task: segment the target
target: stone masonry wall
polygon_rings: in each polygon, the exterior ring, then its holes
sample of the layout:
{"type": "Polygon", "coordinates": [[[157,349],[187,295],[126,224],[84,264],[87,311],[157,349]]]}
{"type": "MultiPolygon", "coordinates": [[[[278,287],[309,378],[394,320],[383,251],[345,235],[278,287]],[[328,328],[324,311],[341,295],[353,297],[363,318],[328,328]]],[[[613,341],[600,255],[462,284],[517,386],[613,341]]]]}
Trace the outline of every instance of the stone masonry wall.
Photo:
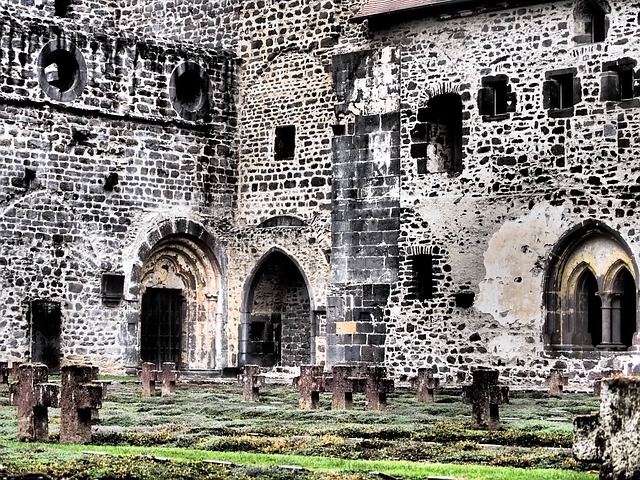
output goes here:
{"type": "MultiPolygon", "coordinates": [[[[639,117],[635,104],[600,101],[600,75],[604,62],[634,56],[638,12],[627,2],[611,2],[610,27],[605,42],[577,46],[572,39],[575,32],[573,2],[556,2],[520,8],[498,10],[480,14],[421,18],[397,23],[385,22],[369,32],[367,50],[395,49],[401,65],[401,209],[399,282],[392,290],[388,313],[387,363],[400,375],[411,375],[420,366],[436,366],[447,381],[468,381],[470,369],[480,365],[497,365],[510,382],[540,383],[550,368],[556,364],[568,368],[574,382],[586,382],[586,370],[618,362],[631,369],[636,363],[630,355],[596,354],[588,361],[545,354],[542,335],[544,327],[543,286],[551,249],[570,228],[585,220],[599,220],[620,234],[638,258],[637,230],[633,221],[637,200],[636,145],[631,134],[639,117]],[[434,96],[451,92],[461,96],[463,112],[463,167],[461,173],[420,173],[411,152],[412,136],[420,112],[434,96]],[[575,68],[581,84],[581,98],[570,117],[556,118],[550,115],[543,102],[544,72],[575,68]],[[502,118],[486,119],[478,112],[478,94],[483,77],[505,75],[516,97],[515,111],[502,118]],[[410,257],[418,252],[432,255],[434,288],[430,299],[417,300],[412,292],[410,257]]],[[[344,40],[358,44],[363,40],[356,30],[352,41],[347,33],[344,40]]]]}
{"type": "Polygon", "coordinates": [[[5,21],[0,29],[0,143],[3,153],[0,181],[0,262],[2,266],[0,308],[3,359],[23,361],[29,358],[29,301],[43,299],[60,302],[62,319],[62,353],[66,360],[97,363],[108,371],[122,371],[123,366],[136,362],[137,323],[128,321],[129,306],[138,304],[136,295],[125,292],[125,301],[112,306],[102,301],[101,280],[103,272],[130,276],[132,243],[146,232],[158,217],[187,216],[206,223],[212,216],[231,219],[235,185],[231,155],[235,126],[234,91],[234,60],[228,56],[188,48],[178,49],[107,32],[88,31],[65,28],[38,19],[5,21]],[[37,56],[48,40],[60,38],[72,41],[86,61],[86,85],[75,100],[64,102],[48,98],[38,84],[37,56]],[[170,76],[176,65],[187,58],[207,68],[211,79],[210,114],[204,121],[183,121],[172,107],[168,90],[170,76]]]}

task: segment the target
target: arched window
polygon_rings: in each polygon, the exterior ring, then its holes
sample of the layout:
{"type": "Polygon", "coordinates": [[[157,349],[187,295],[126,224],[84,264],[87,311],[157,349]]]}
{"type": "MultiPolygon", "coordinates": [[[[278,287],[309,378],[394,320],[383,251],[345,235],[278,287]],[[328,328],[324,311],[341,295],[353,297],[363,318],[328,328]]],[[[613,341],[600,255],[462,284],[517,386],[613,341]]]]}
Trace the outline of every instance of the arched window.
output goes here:
{"type": "Polygon", "coordinates": [[[574,42],[578,44],[585,44],[603,42],[606,38],[607,32],[609,25],[607,15],[610,11],[610,8],[606,1],[600,0],[582,0],[577,3],[574,12],[574,42]]]}
{"type": "Polygon", "coordinates": [[[419,174],[448,172],[449,173],[459,173],[463,170],[462,155],[462,114],[463,110],[461,96],[456,93],[444,93],[433,97],[429,100],[426,107],[418,109],[417,121],[411,132],[411,155],[417,162],[417,170],[419,174]]]}
{"type": "Polygon", "coordinates": [[[595,223],[582,226],[571,233],[559,244],[552,257],[546,283],[545,302],[546,311],[545,342],[548,348],[555,350],[625,350],[631,347],[637,327],[637,289],[636,268],[629,251],[616,234],[600,224],[595,223]]]}

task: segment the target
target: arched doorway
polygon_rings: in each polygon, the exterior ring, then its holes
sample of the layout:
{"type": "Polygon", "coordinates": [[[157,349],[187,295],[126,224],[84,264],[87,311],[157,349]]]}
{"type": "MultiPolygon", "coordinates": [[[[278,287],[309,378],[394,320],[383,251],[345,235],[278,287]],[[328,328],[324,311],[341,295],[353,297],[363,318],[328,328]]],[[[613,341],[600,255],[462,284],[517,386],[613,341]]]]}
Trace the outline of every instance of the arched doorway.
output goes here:
{"type": "Polygon", "coordinates": [[[628,249],[616,233],[597,222],[583,225],[569,234],[560,244],[552,256],[546,284],[545,301],[546,312],[545,337],[547,347],[556,350],[624,350],[631,347],[637,327],[637,289],[636,268],[628,249]]]}
{"type": "Polygon", "coordinates": [[[208,248],[200,241],[187,235],[173,234],[162,239],[154,246],[143,265],[141,275],[140,346],[140,361],[155,363],[159,368],[162,362],[175,362],[179,369],[215,369],[217,324],[219,306],[218,301],[220,278],[217,262],[208,248]]]}
{"type": "Polygon", "coordinates": [[[253,276],[248,291],[240,332],[239,365],[254,364],[267,367],[279,365],[286,366],[294,366],[311,362],[314,349],[311,302],[305,279],[296,264],[284,253],[277,251],[271,253],[263,260],[253,276]]]}

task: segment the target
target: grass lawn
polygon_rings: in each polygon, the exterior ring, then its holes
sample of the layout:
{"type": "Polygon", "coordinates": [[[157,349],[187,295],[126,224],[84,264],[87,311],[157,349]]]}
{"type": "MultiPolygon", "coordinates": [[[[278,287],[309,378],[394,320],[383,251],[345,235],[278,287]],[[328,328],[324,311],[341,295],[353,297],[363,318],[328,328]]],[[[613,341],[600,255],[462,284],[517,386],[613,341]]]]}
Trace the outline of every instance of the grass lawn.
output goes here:
{"type": "Polygon", "coordinates": [[[436,394],[436,402],[428,404],[417,402],[412,392],[401,389],[389,397],[389,408],[383,412],[365,412],[362,397],[356,396],[354,411],[334,411],[330,410],[330,395],[323,396],[319,410],[303,411],[297,409],[297,392],[286,386],[267,385],[261,389],[261,402],[244,403],[238,386],[229,384],[179,385],[175,396],[142,398],[138,384],[132,381],[114,381],[100,414],[100,423],[95,426],[92,445],[66,446],[55,443],[59,426],[59,410],[50,408],[50,432],[53,442],[44,444],[24,444],[15,441],[16,411],[3,398],[0,410],[0,473],[12,475],[30,472],[44,474],[52,478],[105,480],[109,479],[194,478],[202,479],[235,478],[285,479],[290,478],[347,478],[351,480],[389,476],[400,478],[427,478],[431,476],[448,476],[460,479],[596,479],[597,475],[588,471],[598,466],[579,464],[571,458],[572,417],[598,409],[598,398],[584,394],[568,394],[558,397],[541,394],[512,394],[510,403],[501,407],[502,431],[483,431],[470,428],[470,406],[462,404],[458,394],[436,394]],[[237,466],[208,462],[212,460],[232,463],[237,466]],[[281,465],[297,466],[305,469],[276,467],[281,465]],[[100,456],[86,451],[108,453],[100,456]]]}

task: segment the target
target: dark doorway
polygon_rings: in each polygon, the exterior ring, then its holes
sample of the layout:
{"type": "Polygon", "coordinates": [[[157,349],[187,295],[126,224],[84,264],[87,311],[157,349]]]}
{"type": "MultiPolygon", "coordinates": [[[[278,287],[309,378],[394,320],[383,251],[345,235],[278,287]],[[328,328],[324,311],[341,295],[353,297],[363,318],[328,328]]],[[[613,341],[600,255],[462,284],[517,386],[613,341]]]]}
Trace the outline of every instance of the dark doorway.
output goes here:
{"type": "Polygon", "coordinates": [[[310,299],[306,284],[301,272],[291,259],[281,252],[274,252],[266,260],[256,274],[251,290],[245,322],[240,326],[240,365],[255,364],[267,367],[278,365],[293,366],[310,363],[313,346],[310,299]]]}
{"type": "Polygon", "coordinates": [[[635,282],[631,274],[627,269],[623,269],[618,278],[616,283],[622,287],[623,291],[621,298],[621,341],[627,348],[631,347],[634,334],[636,330],[636,293],[635,282]]]}
{"type": "Polygon", "coordinates": [[[152,362],[160,369],[162,362],[175,362],[176,366],[180,368],[183,308],[184,303],[181,289],[169,289],[147,288],[142,299],[140,359],[144,362],[152,362]]]}
{"type": "Polygon", "coordinates": [[[58,372],[60,368],[61,350],[61,310],[60,303],[46,300],[33,300],[30,305],[31,341],[31,360],[35,363],[41,363],[47,365],[50,372],[58,372]]]}

